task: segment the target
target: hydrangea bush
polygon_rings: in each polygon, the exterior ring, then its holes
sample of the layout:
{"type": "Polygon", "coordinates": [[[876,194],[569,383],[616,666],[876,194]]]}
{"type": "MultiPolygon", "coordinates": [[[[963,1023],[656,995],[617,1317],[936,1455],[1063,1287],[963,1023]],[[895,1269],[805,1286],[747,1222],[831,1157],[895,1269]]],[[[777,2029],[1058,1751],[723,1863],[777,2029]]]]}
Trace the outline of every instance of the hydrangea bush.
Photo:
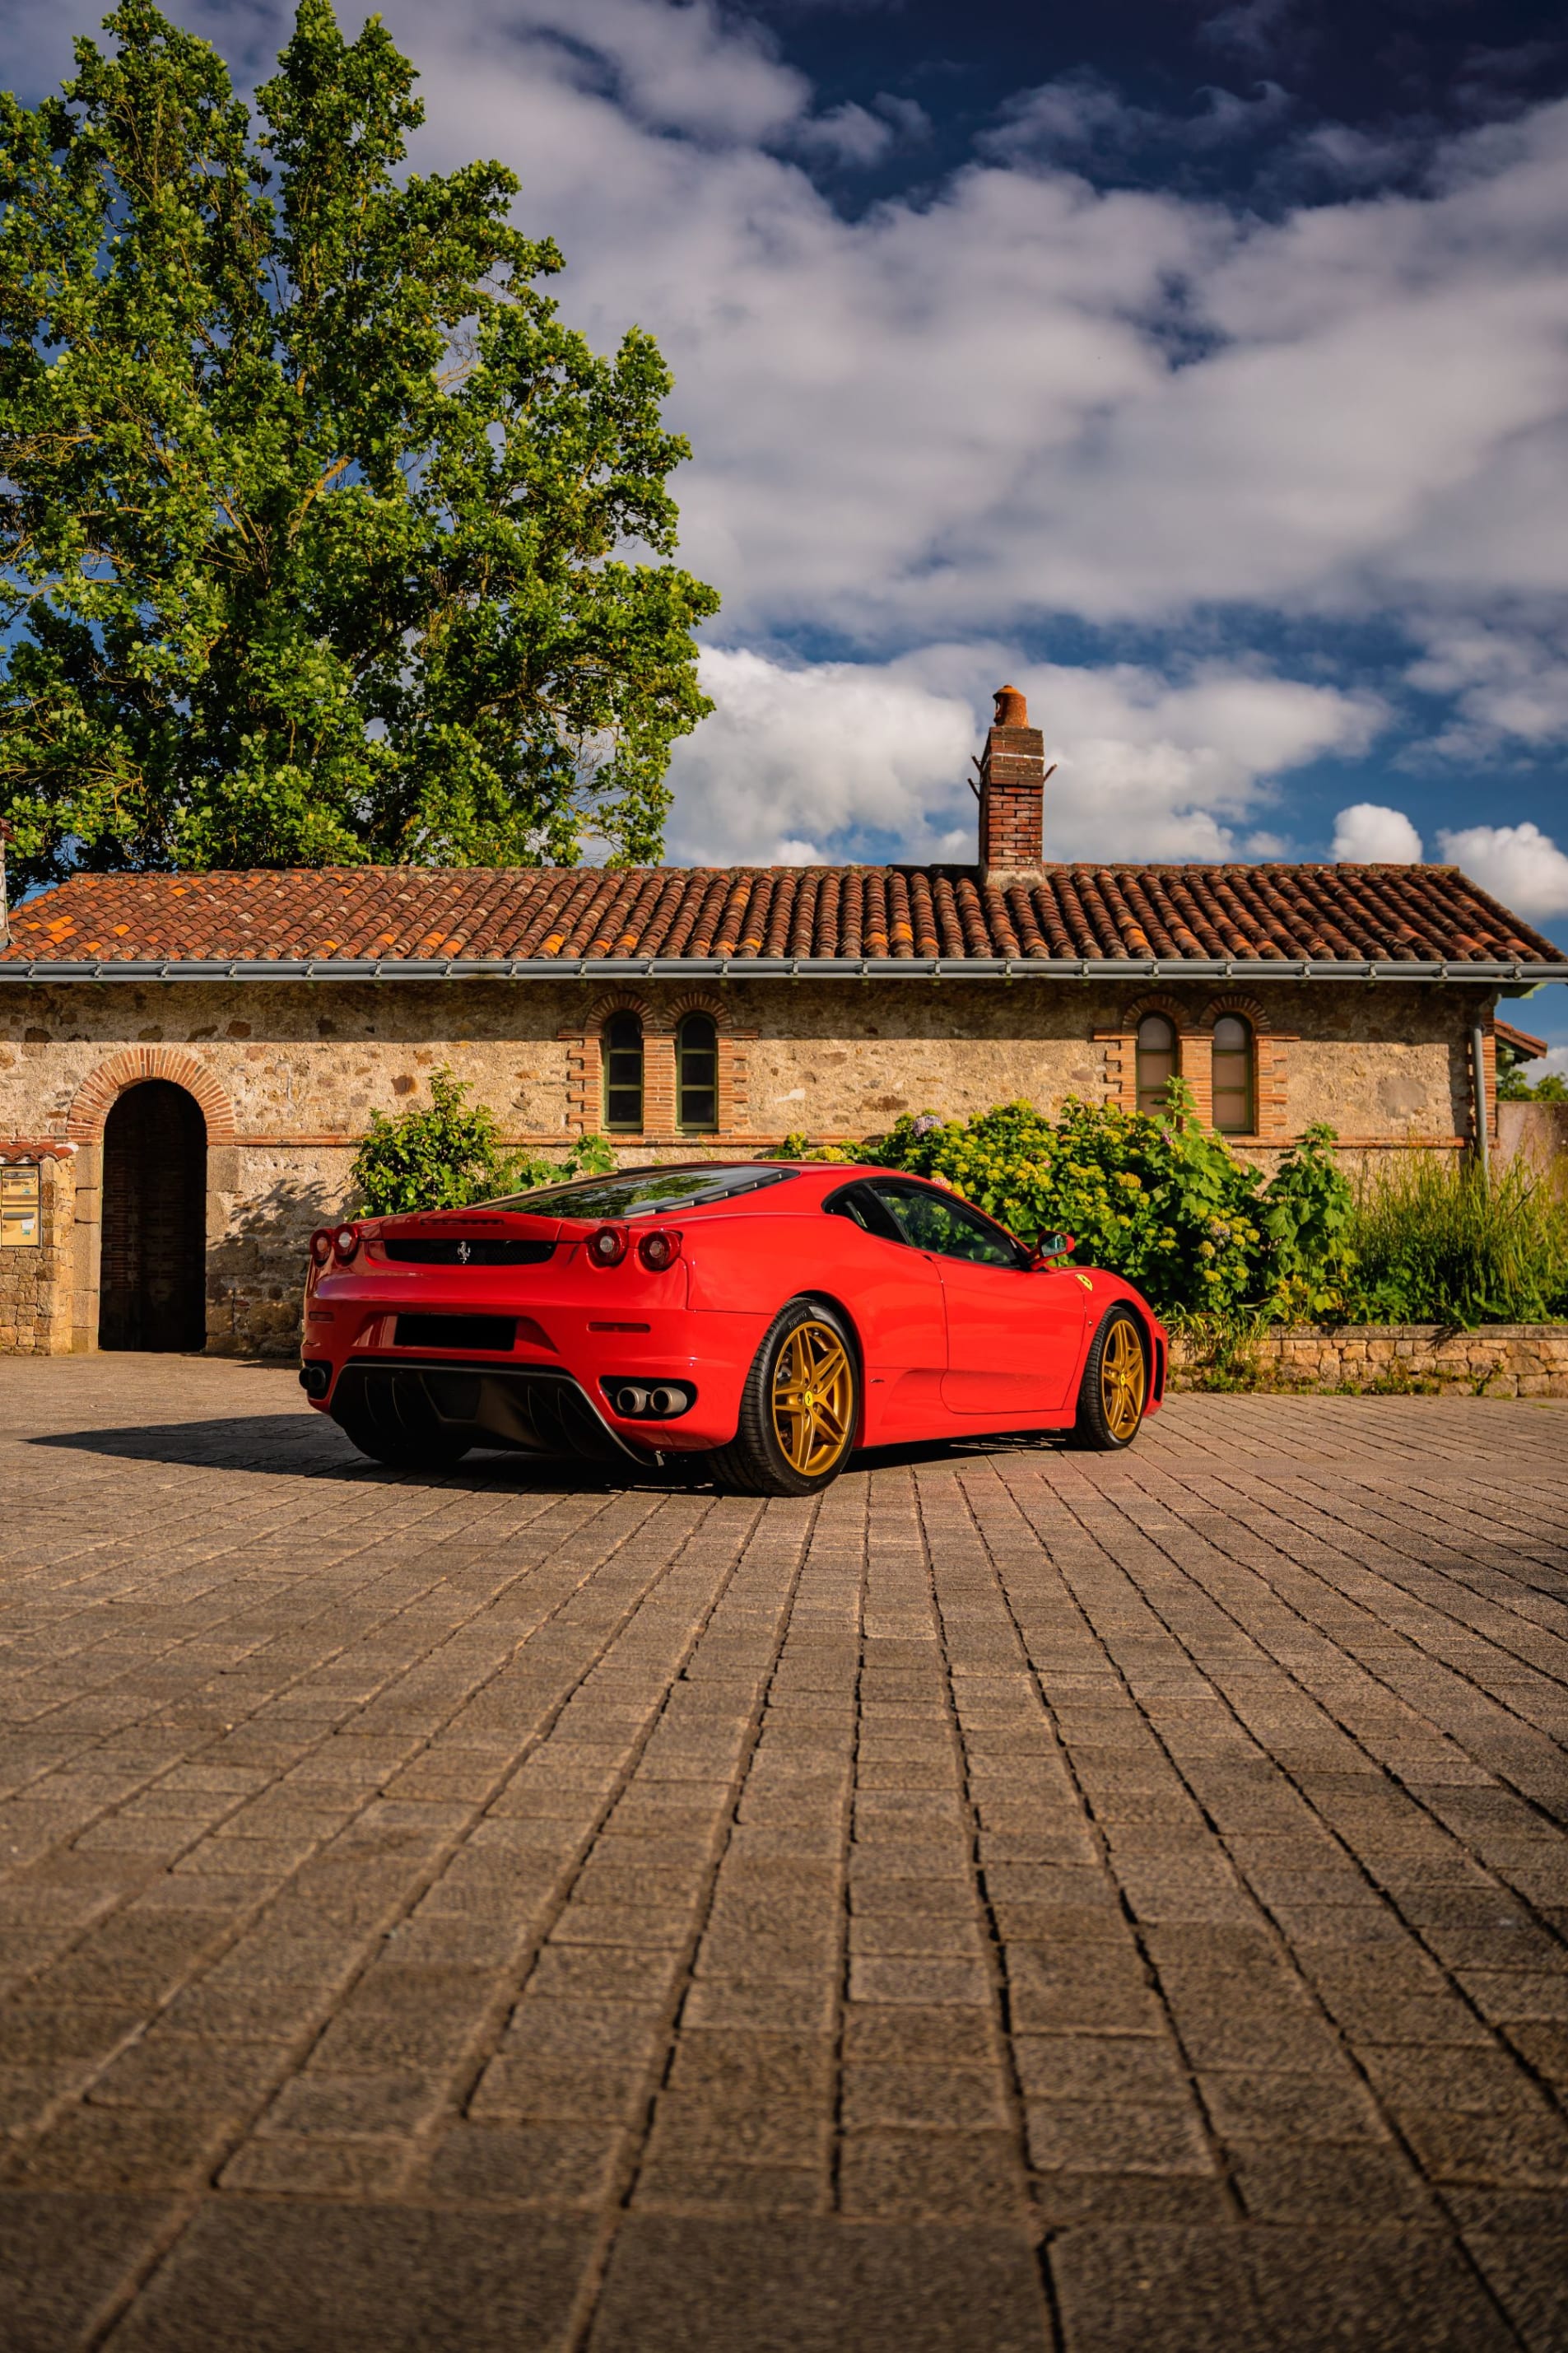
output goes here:
{"type": "Polygon", "coordinates": [[[1261,1304],[1280,1316],[1343,1313],[1354,1269],[1348,1237],[1354,1198],[1332,1155],[1332,1131],[1312,1128],[1267,1182],[1196,1118],[1189,1091],[1174,1081],[1166,1113],[1157,1116],[1069,1099],[1054,1119],[1024,1101],[1001,1105],[965,1122],[905,1115],[887,1135],[855,1148],[812,1151],[804,1136],[788,1139],[788,1156],[857,1160],[940,1178],[1026,1240],[1064,1229],[1076,1237],[1075,1259],[1111,1268],[1139,1286],[1163,1314],[1210,1315],[1261,1304]]]}

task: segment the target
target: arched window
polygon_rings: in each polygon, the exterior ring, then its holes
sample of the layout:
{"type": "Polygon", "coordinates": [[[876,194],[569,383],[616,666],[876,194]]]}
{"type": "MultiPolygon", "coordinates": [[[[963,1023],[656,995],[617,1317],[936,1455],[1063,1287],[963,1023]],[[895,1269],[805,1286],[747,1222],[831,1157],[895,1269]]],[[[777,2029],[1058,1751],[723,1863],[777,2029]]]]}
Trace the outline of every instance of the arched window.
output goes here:
{"type": "Polygon", "coordinates": [[[1177,1074],[1177,1043],[1174,1024],[1163,1013],[1145,1014],[1138,1027],[1136,1045],[1137,1106],[1141,1113],[1160,1113],[1168,1108],[1164,1091],[1170,1080],[1177,1074]]]}
{"type": "Polygon", "coordinates": [[[1249,1134],[1256,1132],[1253,1038],[1251,1025],[1243,1018],[1227,1014],[1215,1021],[1212,1047],[1213,1124],[1221,1134],[1249,1134]]]}
{"type": "Polygon", "coordinates": [[[622,1011],[613,1015],[605,1026],[602,1039],[604,1113],[605,1128],[611,1132],[640,1133],[644,1124],[644,1058],[642,1024],[635,1012],[622,1011]]]}
{"type": "Polygon", "coordinates": [[[678,1124],[685,1132],[714,1132],[718,1127],[717,1033],[714,1019],[704,1013],[688,1014],[679,1024],[677,1039],[678,1124]]]}

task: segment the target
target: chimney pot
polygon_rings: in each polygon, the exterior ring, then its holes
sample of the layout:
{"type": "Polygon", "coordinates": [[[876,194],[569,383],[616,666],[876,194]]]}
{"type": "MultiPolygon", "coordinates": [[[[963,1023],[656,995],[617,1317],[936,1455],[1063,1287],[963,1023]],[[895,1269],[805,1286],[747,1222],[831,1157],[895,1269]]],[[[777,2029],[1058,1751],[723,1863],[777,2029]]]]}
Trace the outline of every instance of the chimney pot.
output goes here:
{"type": "Polygon", "coordinates": [[[1043,733],[1028,725],[1026,696],[1016,688],[1005,684],[994,695],[995,716],[980,762],[979,860],[984,880],[1003,883],[1038,880],[1043,871],[1043,788],[1046,778],[1043,733]]]}

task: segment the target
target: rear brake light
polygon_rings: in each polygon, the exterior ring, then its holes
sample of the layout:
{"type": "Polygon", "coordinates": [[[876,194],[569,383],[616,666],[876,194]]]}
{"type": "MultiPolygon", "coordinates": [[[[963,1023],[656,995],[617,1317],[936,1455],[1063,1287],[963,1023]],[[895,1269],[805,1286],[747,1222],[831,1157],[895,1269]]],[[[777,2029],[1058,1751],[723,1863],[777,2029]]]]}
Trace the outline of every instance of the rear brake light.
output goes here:
{"type": "Polygon", "coordinates": [[[624,1227],[605,1224],[596,1229],[589,1238],[586,1247],[587,1255],[591,1262],[603,1267],[615,1266],[624,1259],[627,1251],[629,1238],[624,1227]]]}
{"type": "Polygon", "coordinates": [[[639,1239],[637,1253],[642,1264],[651,1271],[665,1271],[679,1258],[681,1250],[681,1233],[677,1229],[657,1229],[639,1239]]]}
{"type": "Polygon", "coordinates": [[[312,1261],[319,1267],[325,1266],[332,1255],[332,1235],[331,1229],[318,1229],[310,1239],[310,1250],[312,1261]]]}
{"type": "Polygon", "coordinates": [[[361,1244],[361,1237],[357,1229],[350,1224],[336,1229],[331,1237],[332,1250],[341,1262],[349,1262],[357,1253],[361,1244]]]}

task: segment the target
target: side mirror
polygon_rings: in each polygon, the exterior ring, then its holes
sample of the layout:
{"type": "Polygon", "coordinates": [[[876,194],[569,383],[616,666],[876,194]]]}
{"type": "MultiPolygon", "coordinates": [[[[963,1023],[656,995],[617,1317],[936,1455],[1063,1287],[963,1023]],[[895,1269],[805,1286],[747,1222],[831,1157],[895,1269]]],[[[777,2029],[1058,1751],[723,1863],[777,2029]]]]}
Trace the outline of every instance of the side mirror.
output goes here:
{"type": "Polygon", "coordinates": [[[1068,1233],[1058,1232],[1054,1234],[1038,1236],[1032,1257],[1032,1266],[1037,1270],[1048,1267],[1069,1255],[1076,1247],[1076,1238],[1068,1233]]]}

